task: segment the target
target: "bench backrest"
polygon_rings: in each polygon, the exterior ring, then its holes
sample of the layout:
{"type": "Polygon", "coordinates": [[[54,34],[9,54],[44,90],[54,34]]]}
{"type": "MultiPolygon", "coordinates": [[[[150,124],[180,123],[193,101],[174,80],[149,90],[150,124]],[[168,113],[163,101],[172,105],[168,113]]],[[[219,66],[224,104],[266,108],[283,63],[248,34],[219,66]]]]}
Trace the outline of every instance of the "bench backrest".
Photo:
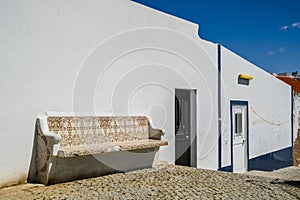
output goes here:
{"type": "Polygon", "coordinates": [[[147,117],[143,116],[110,117],[67,117],[59,116],[51,117],[51,116],[47,118],[47,122],[49,131],[58,134],[62,137],[60,144],[62,146],[67,146],[87,144],[97,144],[99,143],[134,140],[141,140],[149,138],[149,122],[147,117]]]}

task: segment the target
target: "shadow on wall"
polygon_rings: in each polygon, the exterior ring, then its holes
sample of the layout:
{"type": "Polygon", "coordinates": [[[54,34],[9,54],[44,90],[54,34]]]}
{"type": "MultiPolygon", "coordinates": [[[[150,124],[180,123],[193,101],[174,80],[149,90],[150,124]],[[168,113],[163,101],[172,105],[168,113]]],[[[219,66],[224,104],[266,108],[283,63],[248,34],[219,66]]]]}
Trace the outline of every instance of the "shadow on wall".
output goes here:
{"type": "Polygon", "coordinates": [[[270,171],[276,170],[282,168],[283,168],[294,165],[293,164],[293,151],[292,147],[289,147],[289,148],[266,154],[249,160],[249,171],[253,170],[270,171]]]}

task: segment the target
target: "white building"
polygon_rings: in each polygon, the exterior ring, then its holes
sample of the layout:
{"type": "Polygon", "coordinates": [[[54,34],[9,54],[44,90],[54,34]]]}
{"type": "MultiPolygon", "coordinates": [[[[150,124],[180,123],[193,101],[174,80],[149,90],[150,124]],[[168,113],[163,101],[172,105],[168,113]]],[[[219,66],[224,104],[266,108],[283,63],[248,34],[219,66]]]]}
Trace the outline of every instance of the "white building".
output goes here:
{"type": "Polygon", "coordinates": [[[225,170],[238,172],[254,169],[270,169],[275,157],[281,164],[290,163],[293,133],[292,129],[291,88],[276,78],[220,45],[201,39],[198,35],[198,25],[149,8],[128,0],[93,0],[83,1],[75,0],[61,1],[57,0],[45,1],[32,0],[28,1],[4,0],[0,2],[0,86],[1,104],[0,186],[25,182],[28,174],[32,152],[34,133],[34,126],[36,118],[48,111],[82,113],[126,115],[147,115],[151,120],[153,125],[164,130],[166,134],[163,139],[170,143],[167,147],[161,148],[160,159],[173,163],[217,170],[225,170]],[[261,161],[261,157],[268,160],[261,161]]]}
{"type": "Polygon", "coordinates": [[[300,121],[300,74],[297,73],[299,72],[294,72],[291,74],[284,73],[282,74],[275,74],[275,78],[276,77],[286,83],[292,87],[293,91],[293,112],[294,110],[293,117],[293,128],[294,126],[293,132],[296,134],[293,134],[295,140],[297,135],[298,129],[300,129],[299,123],[300,121]]]}
{"type": "Polygon", "coordinates": [[[285,73],[281,74],[275,74],[276,77],[291,86],[293,90],[293,154],[294,166],[298,166],[300,162],[300,147],[299,143],[300,139],[299,135],[300,131],[300,76],[297,71],[290,74],[285,73]]]}

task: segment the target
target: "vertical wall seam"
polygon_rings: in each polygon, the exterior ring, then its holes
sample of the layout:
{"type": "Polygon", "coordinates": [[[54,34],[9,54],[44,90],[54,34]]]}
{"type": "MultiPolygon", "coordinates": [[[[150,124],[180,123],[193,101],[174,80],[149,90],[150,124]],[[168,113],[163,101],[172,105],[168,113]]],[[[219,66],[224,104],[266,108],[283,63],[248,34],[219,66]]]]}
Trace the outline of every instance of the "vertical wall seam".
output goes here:
{"type": "Polygon", "coordinates": [[[230,160],[232,168],[232,173],[233,171],[233,114],[232,110],[233,106],[233,101],[230,101],[230,143],[231,141],[230,148],[230,160]]]}
{"type": "Polygon", "coordinates": [[[250,167],[249,162],[250,161],[249,154],[249,131],[250,127],[249,126],[249,104],[248,100],[246,104],[247,110],[247,114],[246,112],[247,118],[246,117],[247,122],[246,120],[247,127],[246,142],[247,140],[246,146],[247,144],[246,152],[247,150],[247,156],[246,154],[247,158],[247,171],[249,171],[249,165],[250,167]]]}
{"type": "Polygon", "coordinates": [[[222,118],[221,111],[221,45],[219,44],[217,44],[217,54],[218,74],[218,169],[221,169],[222,165],[222,142],[221,123],[221,116],[222,118]]]}
{"type": "Polygon", "coordinates": [[[293,116],[294,112],[294,98],[293,98],[294,96],[293,87],[291,87],[291,146],[293,150],[293,148],[294,144],[293,146],[294,138],[293,140],[294,134],[293,130],[294,128],[294,114],[293,116]]]}

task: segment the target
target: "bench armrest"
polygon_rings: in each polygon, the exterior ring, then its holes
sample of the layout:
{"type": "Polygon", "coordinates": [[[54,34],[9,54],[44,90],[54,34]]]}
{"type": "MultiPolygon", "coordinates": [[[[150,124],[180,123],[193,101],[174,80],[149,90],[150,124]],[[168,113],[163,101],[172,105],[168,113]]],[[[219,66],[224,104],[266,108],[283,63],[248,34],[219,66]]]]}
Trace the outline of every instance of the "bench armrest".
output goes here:
{"type": "Polygon", "coordinates": [[[47,140],[49,143],[49,149],[51,154],[55,156],[57,155],[59,151],[60,145],[61,136],[57,134],[55,134],[51,132],[43,132],[43,134],[47,139],[47,140]]]}
{"type": "Polygon", "coordinates": [[[149,135],[149,139],[161,140],[161,137],[166,134],[160,129],[155,129],[150,126],[149,135]]]}
{"type": "Polygon", "coordinates": [[[53,141],[53,144],[59,144],[60,140],[61,140],[61,136],[57,134],[55,134],[51,132],[43,132],[43,135],[48,138],[52,143],[53,141]]]}
{"type": "Polygon", "coordinates": [[[61,136],[57,134],[55,134],[49,131],[48,126],[47,117],[39,117],[37,120],[36,125],[40,131],[40,134],[43,135],[48,138],[50,142],[51,141],[52,144],[58,144],[61,139],[61,136]]]}

